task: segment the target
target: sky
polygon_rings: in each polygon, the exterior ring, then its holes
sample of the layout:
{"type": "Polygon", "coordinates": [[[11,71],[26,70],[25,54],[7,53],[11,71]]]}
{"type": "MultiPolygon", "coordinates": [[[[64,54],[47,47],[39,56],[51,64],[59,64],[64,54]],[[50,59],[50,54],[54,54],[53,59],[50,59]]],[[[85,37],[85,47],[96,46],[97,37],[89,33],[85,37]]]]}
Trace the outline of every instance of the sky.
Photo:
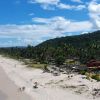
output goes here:
{"type": "Polygon", "coordinates": [[[22,46],[32,45],[34,46],[46,40],[58,37],[83,34],[89,32],[95,31],[100,29],[100,0],[0,0],[0,47],[22,46]]]}

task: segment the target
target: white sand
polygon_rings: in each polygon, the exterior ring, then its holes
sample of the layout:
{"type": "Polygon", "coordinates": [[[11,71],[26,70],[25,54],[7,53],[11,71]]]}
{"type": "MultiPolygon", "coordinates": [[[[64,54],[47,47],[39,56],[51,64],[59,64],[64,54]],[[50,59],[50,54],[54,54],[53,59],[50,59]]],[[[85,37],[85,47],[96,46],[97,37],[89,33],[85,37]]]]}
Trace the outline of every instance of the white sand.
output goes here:
{"type": "MultiPolygon", "coordinates": [[[[18,88],[7,76],[3,70],[1,66],[0,67],[0,100],[32,100],[32,98],[27,95],[27,94],[23,92],[19,92],[18,89],[18,88]]],[[[7,67],[7,66],[6,65],[6,67],[7,67]]]]}
{"type": "MultiPolygon", "coordinates": [[[[12,59],[2,57],[1,55],[0,58],[0,67],[2,67],[7,74],[10,79],[19,87],[25,86],[26,87],[25,92],[32,96],[33,100],[91,100],[93,99],[92,92],[93,88],[100,89],[100,82],[96,82],[94,79],[93,82],[92,82],[86,79],[83,79],[81,78],[85,76],[79,75],[75,75],[70,79],[68,79],[68,75],[62,74],[59,76],[54,76],[50,73],[43,73],[43,71],[39,69],[34,69],[28,68],[24,65],[22,65],[22,63],[12,59]],[[33,88],[33,84],[34,82],[38,82],[39,85],[37,86],[40,88],[34,89],[33,88]]],[[[96,97],[95,100],[100,100],[100,95],[96,97]]],[[[24,100],[23,98],[22,100],[24,100]]]]}

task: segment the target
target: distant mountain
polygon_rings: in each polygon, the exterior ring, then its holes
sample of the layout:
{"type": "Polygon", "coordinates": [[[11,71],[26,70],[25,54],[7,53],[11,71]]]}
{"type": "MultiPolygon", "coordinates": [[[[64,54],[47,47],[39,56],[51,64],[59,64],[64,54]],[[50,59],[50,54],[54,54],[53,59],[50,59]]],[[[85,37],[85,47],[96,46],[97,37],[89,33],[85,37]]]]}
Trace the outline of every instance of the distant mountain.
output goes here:
{"type": "Polygon", "coordinates": [[[84,34],[81,35],[69,36],[58,38],[48,40],[36,46],[37,47],[43,47],[47,46],[58,47],[63,45],[61,44],[67,44],[68,45],[69,44],[75,47],[82,47],[82,48],[87,46],[87,44],[93,42],[91,43],[96,42],[98,44],[100,44],[100,31],[96,31],[96,32],[84,34]]]}
{"type": "Polygon", "coordinates": [[[42,56],[44,59],[48,59],[49,57],[56,58],[56,56],[62,55],[63,57],[68,58],[78,57],[79,58],[81,62],[86,63],[88,60],[93,59],[100,59],[100,31],[95,31],[97,32],[87,33],[89,34],[84,34],[73,36],[69,36],[58,38],[48,40],[36,46],[35,49],[37,50],[36,54],[37,54],[39,58],[42,54],[42,56]]]}

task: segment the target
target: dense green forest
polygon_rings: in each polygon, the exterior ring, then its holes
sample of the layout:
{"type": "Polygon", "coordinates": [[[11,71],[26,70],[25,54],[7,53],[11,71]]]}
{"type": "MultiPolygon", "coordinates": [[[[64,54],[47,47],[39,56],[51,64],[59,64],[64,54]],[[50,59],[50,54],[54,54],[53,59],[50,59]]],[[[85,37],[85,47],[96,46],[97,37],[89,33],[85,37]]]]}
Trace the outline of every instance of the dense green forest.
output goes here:
{"type": "Polygon", "coordinates": [[[14,47],[4,48],[0,48],[0,53],[3,54],[16,58],[20,58],[33,59],[42,63],[47,63],[51,61],[52,59],[56,62],[59,62],[59,64],[62,64],[65,60],[66,59],[72,58],[71,59],[75,58],[79,58],[79,59],[81,63],[85,63],[90,60],[93,59],[99,59],[100,61],[100,31],[96,31],[96,32],[85,34],[73,36],[69,36],[58,38],[48,40],[34,47],[29,45],[28,47],[14,47]]]}

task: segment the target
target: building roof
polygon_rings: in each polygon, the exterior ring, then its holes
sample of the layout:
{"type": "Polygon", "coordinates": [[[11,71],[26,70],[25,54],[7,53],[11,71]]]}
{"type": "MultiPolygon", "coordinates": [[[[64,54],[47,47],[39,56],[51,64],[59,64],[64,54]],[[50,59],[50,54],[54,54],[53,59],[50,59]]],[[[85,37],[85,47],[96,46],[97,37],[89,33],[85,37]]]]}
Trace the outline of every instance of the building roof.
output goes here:
{"type": "Polygon", "coordinates": [[[100,61],[94,60],[92,60],[87,63],[87,67],[95,67],[100,68],[100,61]]]}

